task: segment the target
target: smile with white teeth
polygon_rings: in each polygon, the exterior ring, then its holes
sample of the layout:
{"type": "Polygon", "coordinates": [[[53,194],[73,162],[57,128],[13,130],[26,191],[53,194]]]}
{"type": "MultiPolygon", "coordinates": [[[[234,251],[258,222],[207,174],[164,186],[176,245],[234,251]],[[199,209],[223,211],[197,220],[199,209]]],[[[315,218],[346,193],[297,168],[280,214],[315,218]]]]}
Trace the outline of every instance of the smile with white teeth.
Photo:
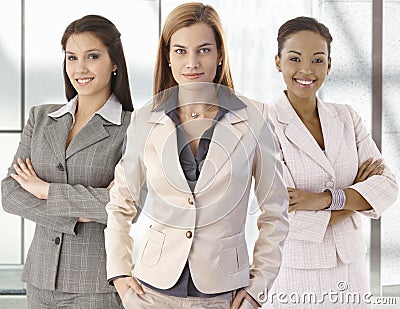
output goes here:
{"type": "Polygon", "coordinates": [[[77,82],[80,84],[84,84],[89,82],[94,79],[92,78],[86,78],[84,79],[77,79],[77,82]]]}
{"type": "Polygon", "coordinates": [[[295,81],[303,85],[309,85],[313,83],[315,81],[311,80],[305,80],[295,79],[295,81]]]}

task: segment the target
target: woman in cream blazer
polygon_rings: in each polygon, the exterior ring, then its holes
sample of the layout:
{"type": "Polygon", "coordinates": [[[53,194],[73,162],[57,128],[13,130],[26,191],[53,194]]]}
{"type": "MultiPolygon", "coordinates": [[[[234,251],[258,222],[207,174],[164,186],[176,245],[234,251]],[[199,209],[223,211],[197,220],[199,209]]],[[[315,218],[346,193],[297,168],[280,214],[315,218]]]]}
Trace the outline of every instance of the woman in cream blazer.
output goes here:
{"type": "Polygon", "coordinates": [[[116,169],[115,185],[111,190],[111,200],[107,206],[108,220],[105,232],[106,242],[108,279],[116,285],[126,308],[168,308],[172,309],[195,308],[254,308],[260,306],[259,297],[270,288],[279,270],[281,259],[281,250],[288,231],[287,211],[288,197],[269,118],[267,105],[238,96],[234,93],[227,56],[218,15],[212,7],[198,3],[188,3],[177,7],[168,15],[161,35],[155,77],[155,97],[153,101],[132,114],[132,121],[127,134],[127,150],[116,169]],[[137,216],[137,202],[145,183],[149,189],[143,215],[149,216],[152,222],[148,228],[134,266],[134,279],[132,275],[132,240],[130,236],[131,220],[137,216]],[[253,180],[256,199],[261,213],[258,219],[259,234],[253,252],[253,262],[250,266],[245,236],[245,223],[248,210],[249,198],[253,180]]]}
{"type": "Polygon", "coordinates": [[[338,293],[359,293],[360,297],[369,291],[368,273],[364,264],[367,250],[362,228],[362,215],[372,218],[379,218],[384,210],[394,203],[397,197],[397,182],[387,166],[380,165],[382,156],[365,127],[361,118],[349,105],[326,103],[317,98],[316,92],[322,84],[330,68],[330,43],[332,39],[327,28],[312,18],[301,17],[288,21],[279,28],[278,41],[278,54],[276,58],[276,66],[283,75],[287,88],[271,108],[271,116],[275,125],[275,133],[281,152],[284,177],[290,197],[289,208],[290,229],[284,248],[282,267],[268,301],[276,307],[289,308],[329,308],[337,306],[341,308],[362,308],[370,306],[361,299],[360,304],[330,300],[324,293],[331,291],[338,293]],[[307,293],[315,293],[316,301],[296,302],[295,298],[278,301],[279,292],[287,296],[295,292],[301,298],[307,293]]]}

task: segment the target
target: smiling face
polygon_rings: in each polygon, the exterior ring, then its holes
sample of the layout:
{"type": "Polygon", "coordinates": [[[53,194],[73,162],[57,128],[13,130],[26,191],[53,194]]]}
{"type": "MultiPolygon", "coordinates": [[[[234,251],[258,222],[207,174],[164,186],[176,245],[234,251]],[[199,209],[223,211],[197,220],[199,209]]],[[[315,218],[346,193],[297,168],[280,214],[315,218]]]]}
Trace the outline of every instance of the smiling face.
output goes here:
{"type": "Polygon", "coordinates": [[[79,96],[94,96],[105,101],[111,94],[111,78],[112,74],[117,68],[113,64],[106,47],[96,36],[89,32],[84,32],[79,34],[74,34],[67,40],[65,56],[66,58],[66,72],[73,86],[76,90],[79,96]]]}
{"type": "Polygon", "coordinates": [[[197,23],[188,27],[184,27],[176,31],[171,37],[170,43],[169,60],[171,66],[172,74],[175,80],[179,85],[196,82],[204,82],[213,83],[215,77],[220,56],[218,50],[214,34],[211,27],[203,23],[197,23]]]}
{"type": "Polygon", "coordinates": [[[328,48],[326,40],[320,34],[309,31],[300,31],[290,36],[284,43],[281,53],[281,57],[275,56],[276,66],[283,76],[287,89],[288,98],[292,102],[298,99],[315,99],[317,91],[322,85],[330,69],[331,63],[328,57],[328,48]]]}

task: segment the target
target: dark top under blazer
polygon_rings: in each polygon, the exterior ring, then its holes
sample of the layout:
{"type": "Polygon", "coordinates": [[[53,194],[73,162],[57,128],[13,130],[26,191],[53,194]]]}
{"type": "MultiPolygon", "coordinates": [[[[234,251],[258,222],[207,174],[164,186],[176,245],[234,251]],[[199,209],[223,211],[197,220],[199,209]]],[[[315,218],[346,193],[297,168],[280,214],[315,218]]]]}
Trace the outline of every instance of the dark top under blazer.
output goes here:
{"type": "Polygon", "coordinates": [[[72,115],[68,113],[55,119],[47,115],[59,109],[61,105],[51,104],[35,106],[30,111],[29,118],[21,136],[21,140],[13,162],[19,157],[23,159],[31,158],[36,174],[43,180],[51,183],[47,200],[40,200],[25,190],[9,176],[15,170],[10,166],[7,177],[2,181],[2,206],[8,212],[23,217],[36,223],[35,232],[23,270],[22,280],[42,289],[57,290],[75,293],[96,293],[115,292],[115,288],[107,283],[104,238],[104,230],[107,220],[105,206],[109,200],[109,191],[107,187],[114,177],[114,168],[122,156],[126,131],[130,121],[131,112],[121,111],[121,125],[115,125],[97,114],[80,130],[66,150],[66,142],[72,123],[72,115]],[[77,217],[89,218],[97,222],[85,223],[77,223],[77,217]]]}

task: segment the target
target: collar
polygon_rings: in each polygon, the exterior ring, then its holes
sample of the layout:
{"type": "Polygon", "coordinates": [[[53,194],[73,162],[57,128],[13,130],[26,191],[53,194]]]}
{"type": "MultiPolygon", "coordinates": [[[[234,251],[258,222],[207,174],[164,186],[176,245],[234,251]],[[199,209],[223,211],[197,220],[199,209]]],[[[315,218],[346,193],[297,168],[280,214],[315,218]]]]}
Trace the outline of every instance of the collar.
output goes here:
{"type": "MultiPolygon", "coordinates": [[[[294,120],[298,118],[297,114],[286,95],[285,91],[282,91],[278,98],[277,99],[275,106],[277,113],[277,118],[279,122],[288,124],[293,122],[294,120]]],[[[325,104],[317,97],[317,108],[320,114],[322,113],[320,112],[330,112],[326,110],[325,104]]]]}
{"type": "MultiPolygon", "coordinates": [[[[115,94],[111,94],[111,95],[102,107],[97,111],[93,114],[92,119],[95,114],[99,115],[104,119],[116,125],[121,125],[122,110],[122,106],[115,94]]],[[[74,124],[75,120],[75,114],[78,101],[78,94],[66,104],[59,109],[47,115],[53,118],[58,118],[63,116],[69,112],[72,116],[74,124]]]]}

